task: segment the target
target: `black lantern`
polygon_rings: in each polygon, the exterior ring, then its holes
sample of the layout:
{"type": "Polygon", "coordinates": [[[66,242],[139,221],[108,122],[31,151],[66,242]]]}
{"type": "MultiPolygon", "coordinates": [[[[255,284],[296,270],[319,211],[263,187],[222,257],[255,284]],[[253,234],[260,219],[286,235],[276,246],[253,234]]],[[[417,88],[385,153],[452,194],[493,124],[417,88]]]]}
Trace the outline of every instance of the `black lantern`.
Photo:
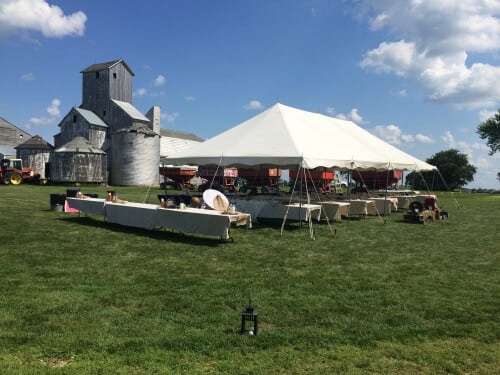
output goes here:
{"type": "Polygon", "coordinates": [[[256,309],[250,303],[248,306],[244,307],[243,311],[241,313],[241,334],[244,334],[257,335],[258,331],[258,314],[256,309]],[[246,329],[246,324],[247,320],[249,322],[253,322],[253,330],[250,330],[246,329]]]}

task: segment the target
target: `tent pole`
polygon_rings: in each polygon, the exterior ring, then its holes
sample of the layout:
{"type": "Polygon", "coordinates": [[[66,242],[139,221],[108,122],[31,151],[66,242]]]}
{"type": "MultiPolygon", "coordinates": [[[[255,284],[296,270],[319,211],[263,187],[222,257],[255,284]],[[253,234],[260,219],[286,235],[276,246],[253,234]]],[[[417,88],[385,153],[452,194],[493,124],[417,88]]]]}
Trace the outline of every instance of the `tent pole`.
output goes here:
{"type": "MultiPolygon", "coordinates": [[[[162,168],[164,180],[164,189],[165,197],[167,194],[167,178],[165,169],[165,165],[166,164],[162,163],[162,168]]],[[[166,197],[164,198],[166,199],[166,197]]]]}
{"type": "MultiPolygon", "coordinates": [[[[387,211],[387,199],[388,191],[389,173],[389,169],[387,170],[386,179],[385,197],[384,202],[384,216],[385,218],[387,214],[386,209],[387,211]]],[[[386,220],[384,220],[384,225],[386,222],[386,220]]]]}
{"type": "MultiPolygon", "coordinates": [[[[302,198],[303,190],[302,192],[303,186],[303,179],[306,179],[305,168],[302,168],[303,176],[304,177],[300,179],[300,190],[299,209],[299,228],[302,228],[301,212],[302,206],[302,198]]],[[[307,189],[307,182],[306,184],[305,183],[307,189]]],[[[298,176],[300,177],[300,173],[298,176]]]]}
{"type": "MultiPolygon", "coordinates": [[[[348,191],[348,195],[349,205],[351,204],[351,187],[350,189],[351,183],[351,174],[352,172],[350,168],[348,171],[347,180],[348,178],[348,188],[347,186],[348,191]]],[[[348,223],[350,223],[350,221],[351,215],[348,215],[348,223]]]]}

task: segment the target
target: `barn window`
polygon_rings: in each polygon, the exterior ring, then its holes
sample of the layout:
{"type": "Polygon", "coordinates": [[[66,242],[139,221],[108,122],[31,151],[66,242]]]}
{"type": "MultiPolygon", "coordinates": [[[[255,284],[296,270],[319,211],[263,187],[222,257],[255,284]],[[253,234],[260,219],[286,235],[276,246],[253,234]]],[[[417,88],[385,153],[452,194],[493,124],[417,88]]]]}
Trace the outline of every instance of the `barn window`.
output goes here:
{"type": "Polygon", "coordinates": [[[103,110],[103,117],[107,116],[106,115],[106,110],[103,110]]]}
{"type": "Polygon", "coordinates": [[[73,115],[73,123],[76,123],[77,121],[77,116],[75,115],[73,115]]]}
{"type": "Polygon", "coordinates": [[[115,73],[113,73],[113,78],[116,79],[117,78],[117,74],[115,73]]]}
{"type": "Polygon", "coordinates": [[[96,79],[99,79],[99,72],[98,71],[95,72],[96,74],[95,73],[96,79]]]}

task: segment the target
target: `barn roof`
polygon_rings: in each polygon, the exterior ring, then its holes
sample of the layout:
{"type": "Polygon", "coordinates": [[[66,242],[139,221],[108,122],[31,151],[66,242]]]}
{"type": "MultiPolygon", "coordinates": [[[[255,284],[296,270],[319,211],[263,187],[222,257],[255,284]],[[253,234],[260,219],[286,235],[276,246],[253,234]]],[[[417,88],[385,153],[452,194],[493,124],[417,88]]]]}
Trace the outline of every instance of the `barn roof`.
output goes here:
{"type": "Polygon", "coordinates": [[[142,134],[154,136],[158,134],[150,128],[145,124],[138,124],[136,123],[131,126],[122,128],[117,130],[115,133],[127,133],[125,132],[132,133],[142,133],[142,134]]]}
{"type": "Polygon", "coordinates": [[[73,107],[89,124],[104,127],[108,127],[108,125],[92,111],[77,107],[73,107]]]}
{"type": "Polygon", "coordinates": [[[0,145],[14,147],[21,143],[22,143],[24,137],[30,137],[31,135],[8,121],[1,117],[0,118],[0,145]]]}
{"type": "Polygon", "coordinates": [[[77,137],[54,151],[57,153],[67,152],[80,153],[102,154],[106,154],[105,152],[98,148],[92,145],[88,140],[83,137],[77,137]]]}
{"type": "Polygon", "coordinates": [[[15,147],[15,149],[31,149],[48,150],[52,150],[54,147],[46,141],[40,136],[39,135],[35,135],[23,143],[15,147]]]}
{"type": "Polygon", "coordinates": [[[138,120],[145,121],[149,123],[151,121],[146,117],[136,108],[130,103],[112,99],[112,103],[113,102],[125,112],[133,119],[138,120]]]}
{"type": "Polygon", "coordinates": [[[136,76],[135,75],[128,65],[127,65],[123,59],[120,59],[116,60],[106,62],[98,63],[89,66],[83,70],[82,69],[81,73],[85,73],[110,69],[120,63],[122,63],[127,70],[129,71],[132,76],[136,76]]]}
{"type": "Polygon", "coordinates": [[[163,137],[167,137],[179,139],[183,139],[193,141],[202,142],[205,140],[201,138],[192,133],[189,133],[172,130],[166,129],[160,129],[160,135],[163,137]]]}

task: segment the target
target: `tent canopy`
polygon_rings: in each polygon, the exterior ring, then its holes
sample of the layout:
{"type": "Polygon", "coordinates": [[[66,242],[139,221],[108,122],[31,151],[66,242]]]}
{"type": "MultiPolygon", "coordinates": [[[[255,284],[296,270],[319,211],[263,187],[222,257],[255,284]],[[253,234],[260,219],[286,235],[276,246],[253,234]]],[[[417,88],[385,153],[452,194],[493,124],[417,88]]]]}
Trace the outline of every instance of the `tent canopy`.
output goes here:
{"type": "Polygon", "coordinates": [[[204,142],[197,144],[171,157],[167,157],[164,161],[169,164],[184,165],[214,165],[240,167],[263,166],[275,166],[283,168],[295,168],[299,166],[309,169],[320,167],[342,170],[354,169],[365,170],[434,170],[436,167],[415,158],[378,138],[350,121],[343,120],[286,106],[278,103],[250,119],[204,142]]]}

